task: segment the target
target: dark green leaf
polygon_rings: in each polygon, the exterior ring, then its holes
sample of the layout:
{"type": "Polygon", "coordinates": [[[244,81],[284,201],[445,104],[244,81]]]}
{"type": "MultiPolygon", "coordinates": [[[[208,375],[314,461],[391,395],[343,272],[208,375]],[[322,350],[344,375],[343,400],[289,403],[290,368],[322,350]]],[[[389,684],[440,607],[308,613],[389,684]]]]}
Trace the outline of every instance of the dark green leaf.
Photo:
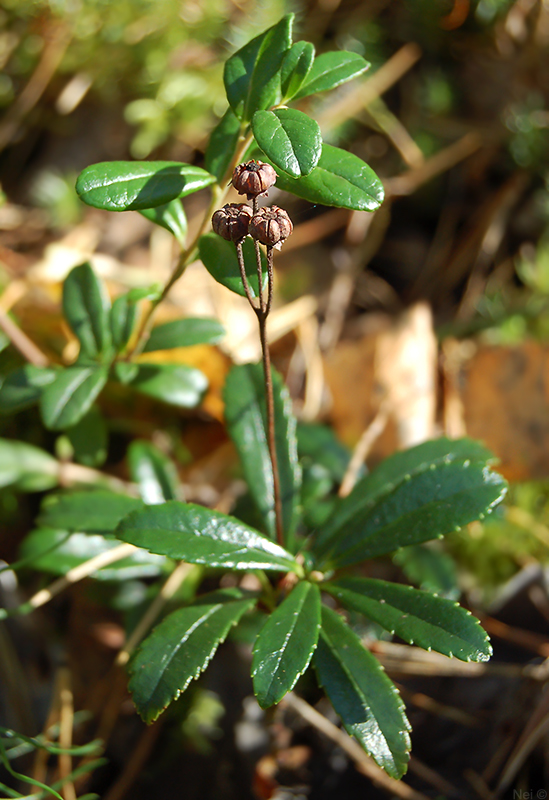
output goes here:
{"type": "Polygon", "coordinates": [[[207,377],[199,370],[186,365],[162,364],[148,364],[140,363],[136,377],[131,380],[131,385],[140,392],[169,404],[184,408],[192,408],[198,405],[208,385],[207,377]]]}
{"type": "Polygon", "coordinates": [[[92,406],[86,415],[75,425],[67,429],[66,433],[74,450],[74,459],[79,463],[91,467],[98,467],[103,464],[107,456],[108,432],[104,418],[96,406],[92,406]]]}
{"type": "Polygon", "coordinates": [[[156,447],[150,442],[135,439],[128,448],[128,460],[131,478],[138,484],[141,497],[145,503],[150,504],[162,503],[167,500],[176,499],[178,492],[178,476],[174,464],[156,447]]]}
{"type": "Polygon", "coordinates": [[[434,545],[438,543],[429,543],[402,548],[395,553],[392,561],[400,567],[408,581],[427,591],[441,595],[452,600],[457,600],[460,595],[456,565],[453,557],[434,545]]]}
{"type": "Polygon", "coordinates": [[[252,673],[254,692],[261,707],[266,708],[279,702],[295,685],[299,677],[306,671],[317,645],[320,625],[320,592],[317,585],[305,581],[299,583],[268,618],[258,634],[253,651],[252,673]]]}
{"type": "Polygon", "coordinates": [[[48,490],[59,483],[59,465],[55,458],[42,449],[23,442],[4,439],[0,439],[0,487],[12,486],[17,490],[27,492],[34,492],[48,490]]]}
{"type": "Polygon", "coordinates": [[[128,292],[118,297],[113,303],[110,316],[110,324],[113,344],[117,353],[123,351],[128,343],[133,333],[137,319],[138,309],[136,301],[131,300],[128,292]]]}
{"type": "Polygon", "coordinates": [[[337,482],[341,482],[345,474],[350,458],[350,452],[337,438],[332,428],[326,425],[299,422],[297,428],[298,454],[305,464],[320,464],[326,469],[332,479],[337,482]]]}
{"type": "Polygon", "coordinates": [[[238,141],[240,135],[241,125],[240,121],[229,107],[220,121],[211,133],[205,156],[205,167],[211,174],[215,175],[219,183],[225,176],[231,163],[238,141]]]}
{"type": "Polygon", "coordinates": [[[375,657],[363,647],[360,641],[335,611],[322,606],[322,625],[317,649],[313,661],[319,680],[348,733],[356,738],[362,746],[391,777],[398,779],[406,772],[410,749],[409,724],[405,716],[403,704],[394,685],[388,677],[375,657]]]}
{"type": "Polygon", "coordinates": [[[489,660],[492,652],[488,637],[478,621],[467,611],[452,601],[412,587],[375,579],[350,577],[323,584],[323,589],[336,597],[347,609],[359,612],[410,644],[414,644],[428,650],[432,650],[466,661],[483,662],[489,660]]]}
{"type": "Polygon", "coordinates": [[[52,383],[58,373],[56,369],[39,367],[28,364],[10,373],[4,380],[0,388],[0,414],[10,414],[31,407],[39,401],[44,387],[52,383]]]}
{"type": "Polygon", "coordinates": [[[297,41],[287,52],[284,58],[281,69],[281,86],[283,99],[286,100],[292,99],[302,85],[309,72],[314,61],[315,53],[315,49],[312,43],[301,41],[297,41]]]}
{"type": "Polygon", "coordinates": [[[236,117],[245,122],[249,122],[256,110],[267,109],[281,100],[280,68],[285,54],[291,45],[293,14],[288,14],[278,23],[246,44],[225,63],[224,74],[224,83],[229,103],[236,117]]]}
{"type": "Polygon", "coordinates": [[[0,330],[0,353],[4,351],[11,343],[9,337],[4,333],[5,332],[0,330]]]}
{"type": "Polygon", "coordinates": [[[363,161],[351,153],[324,143],[318,164],[309,175],[296,179],[282,173],[277,180],[277,188],[294,194],[312,203],[364,211],[373,211],[380,206],[384,198],[383,185],[373,170],[363,161]]]}
{"type": "Polygon", "coordinates": [[[148,209],[140,209],[140,213],[147,219],[171,232],[183,247],[187,231],[187,220],[185,212],[179,198],[176,198],[168,203],[148,209]]]}
{"type": "Polygon", "coordinates": [[[130,384],[138,374],[139,370],[139,365],[133,362],[117,361],[113,366],[114,377],[121,383],[125,385],[130,384]]]}
{"type": "MultiPolygon", "coordinates": [[[[33,530],[23,541],[19,557],[26,559],[27,565],[37,570],[57,575],[64,575],[71,569],[102,553],[121,545],[116,539],[108,539],[100,535],[91,535],[76,532],[69,535],[64,531],[47,528],[33,530]]],[[[99,570],[90,576],[99,580],[127,581],[142,578],[154,578],[161,574],[167,562],[164,557],[154,555],[142,550],[137,550],[129,556],[99,570]]]]}
{"type": "Polygon", "coordinates": [[[151,506],[130,515],[121,522],[116,534],[121,539],[156,553],[192,563],[202,563],[212,567],[224,567],[241,570],[258,569],[301,572],[301,568],[289,553],[253,529],[234,518],[198,505],[169,501],[162,505],[151,506]]]}
{"type": "Polygon", "coordinates": [[[225,330],[222,324],[215,319],[205,318],[186,318],[172,321],[156,327],[152,331],[143,351],[148,352],[195,345],[200,344],[216,344],[225,336],[225,330]]]}
{"type": "Polygon", "coordinates": [[[391,493],[395,488],[427,470],[434,470],[441,465],[450,463],[456,460],[462,461],[490,462],[494,456],[480,443],[466,438],[454,440],[443,437],[423,443],[404,451],[398,452],[386,459],[373,471],[357,483],[349,496],[339,502],[336,512],[317,537],[317,548],[322,549],[327,541],[334,537],[353,520],[363,515],[386,495],[391,493]]]}
{"type": "Polygon", "coordinates": [[[332,89],[358,76],[366,71],[371,66],[364,58],[355,52],[343,51],[334,51],[318,55],[298,92],[294,95],[294,99],[302,98],[320,92],[332,89]]]}
{"type": "Polygon", "coordinates": [[[89,533],[109,533],[113,531],[121,520],[130,512],[143,507],[142,500],[106,490],[94,490],[92,491],[77,491],[48,496],[42,503],[40,515],[38,521],[41,526],[58,530],[75,531],[89,533]]]}
{"type": "Polygon", "coordinates": [[[96,398],[106,383],[108,375],[108,366],[92,366],[88,367],[74,366],[59,372],[55,380],[43,392],[40,402],[40,408],[43,421],[46,427],[52,430],[60,430],[74,425],[88,412],[96,398]]]}
{"type": "Polygon", "coordinates": [[[337,532],[324,549],[329,552],[329,560],[333,565],[342,566],[357,563],[365,559],[389,553],[401,547],[424,542],[444,535],[486,515],[502,500],[506,490],[506,483],[500,475],[491,471],[484,463],[456,460],[449,463],[438,464],[414,475],[391,489],[372,506],[365,508],[354,516],[337,532]]]}
{"type": "Polygon", "coordinates": [[[103,282],[95,274],[90,264],[86,263],[73,268],[63,283],[63,312],[72,330],[80,341],[82,354],[91,358],[107,353],[111,345],[111,335],[109,323],[110,300],[103,282]]]}
{"type": "Polygon", "coordinates": [[[199,167],[172,161],[159,161],[141,162],[113,161],[97,163],[84,169],[77,179],[76,190],[81,199],[90,206],[112,211],[141,210],[164,205],[177,198],[182,198],[215,182],[215,177],[199,167]]]}
{"type": "MultiPolygon", "coordinates": [[[[241,279],[235,245],[214,233],[208,233],[199,239],[199,254],[202,262],[214,279],[232,291],[244,297],[245,292],[241,279]]],[[[257,296],[258,290],[258,285],[256,257],[254,242],[250,237],[243,242],[243,252],[246,272],[253,296],[257,296]]],[[[267,265],[265,256],[262,252],[262,266],[263,286],[264,290],[267,285],[267,265]]]]}
{"type": "MultiPolygon", "coordinates": [[[[272,468],[267,441],[264,379],[263,368],[260,363],[234,366],[227,377],[224,393],[226,425],[238,451],[250,492],[260,512],[267,531],[273,539],[276,535],[272,468]]],[[[289,394],[280,376],[272,370],[275,413],[275,430],[282,505],[283,527],[286,535],[290,536],[295,530],[300,515],[299,502],[301,474],[297,459],[296,422],[292,412],[289,394]]]]}
{"type": "Polygon", "coordinates": [[[178,610],[166,617],[143,642],[132,658],[129,667],[130,677],[129,688],[138,711],[145,722],[152,723],[166,707],[186,689],[189,683],[203,672],[219,646],[225,639],[231,628],[237,623],[244,613],[255,605],[257,599],[247,596],[238,589],[228,589],[200,597],[196,603],[178,610]]]}
{"type": "Polygon", "coordinates": [[[281,108],[273,111],[264,110],[256,112],[252,120],[252,130],[257,143],[275,167],[287,173],[293,178],[297,178],[307,175],[317,166],[322,150],[322,138],[319,125],[307,115],[297,109],[281,108]]]}

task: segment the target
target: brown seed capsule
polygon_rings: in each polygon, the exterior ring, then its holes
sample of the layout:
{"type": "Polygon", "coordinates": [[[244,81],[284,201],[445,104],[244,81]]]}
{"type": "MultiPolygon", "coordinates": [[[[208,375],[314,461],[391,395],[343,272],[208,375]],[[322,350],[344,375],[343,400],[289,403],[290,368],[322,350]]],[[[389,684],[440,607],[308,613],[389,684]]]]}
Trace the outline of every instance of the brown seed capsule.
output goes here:
{"type": "Polygon", "coordinates": [[[249,223],[253,213],[252,209],[246,204],[226,204],[223,208],[216,211],[212,217],[212,225],[214,232],[226,240],[236,242],[240,241],[246,237],[248,233],[249,223]]]}
{"type": "Polygon", "coordinates": [[[239,194],[246,194],[249,200],[262,194],[266,194],[268,190],[276,181],[277,175],[272,166],[266,163],[253,160],[252,161],[238,165],[233,172],[232,183],[239,194]]]}
{"type": "Polygon", "coordinates": [[[255,239],[264,244],[271,246],[276,246],[282,244],[285,239],[292,233],[293,225],[286,211],[276,206],[272,206],[268,208],[261,208],[252,218],[249,225],[249,234],[255,239]]]}

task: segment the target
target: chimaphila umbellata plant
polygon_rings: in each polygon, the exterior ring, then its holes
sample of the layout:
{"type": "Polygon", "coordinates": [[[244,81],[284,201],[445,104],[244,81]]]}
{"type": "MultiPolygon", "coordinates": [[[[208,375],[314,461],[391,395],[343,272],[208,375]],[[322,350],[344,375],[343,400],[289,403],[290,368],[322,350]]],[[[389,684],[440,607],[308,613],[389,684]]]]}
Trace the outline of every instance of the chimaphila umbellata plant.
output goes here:
{"type": "MultiPolygon", "coordinates": [[[[314,503],[322,500],[323,513],[313,513],[299,458],[296,422],[283,380],[271,367],[265,329],[272,301],[274,252],[293,231],[288,215],[280,206],[259,207],[258,199],[273,185],[314,203],[373,212],[383,201],[383,186],[373,171],[358,157],[322,142],[319,126],[306,113],[287,104],[332,88],[364,72],[369,65],[356,53],[334,52],[316,56],[310,42],[292,43],[292,14],[236,52],[225,64],[224,79],[229,108],[210,138],[203,168],[175,162],[112,162],[92,165],[79,176],[76,189],[86,204],[113,211],[136,210],[173,233],[183,249],[167,285],[122,295],[112,304],[89,264],[75,268],[64,282],[63,305],[66,318],[81,344],[77,363],[65,368],[28,366],[8,377],[0,390],[0,407],[13,412],[38,402],[45,427],[68,432],[78,458],[80,441],[89,444],[100,417],[95,401],[108,379],[180,406],[196,406],[207,384],[197,369],[145,363],[146,353],[201,341],[216,342],[222,333],[216,320],[182,320],[151,328],[154,311],[197,254],[214,278],[248,299],[258,319],[264,363],[235,366],[229,373],[224,392],[226,427],[237,449],[255,511],[254,523],[181,499],[172,464],[148,442],[133,441],[128,454],[129,473],[140,488],[141,499],[104,489],[65,491],[44,500],[38,528],[27,540],[22,554],[39,568],[57,570],[72,537],[101,536],[105,551],[119,540],[139,548],[123,563],[135,575],[157,576],[177,570],[176,562],[198,565],[202,577],[223,570],[257,575],[257,592],[236,585],[205,594],[195,590],[193,599],[167,615],[134,651],[129,662],[130,690],[142,719],[150,723],[200,675],[232,628],[255,615],[259,628],[253,647],[252,680],[259,704],[266,708],[281,701],[311,665],[346,729],[390,775],[399,779],[406,770],[410,747],[409,726],[396,688],[337,608],[359,613],[407,642],[465,660],[486,661],[492,650],[478,621],[450,600],[404,585],[363,577],[361,566],[368,559],[431,540],[488,514],[504,495],[506,482],[489,468],[490,453],[476,441],[441,439],[395,454],[357,483],[347,498],[336,498],[331,490],[341,475],[331,464],[312,493],[314,503]],[[198,232],[189,242],[182,198],[210,186],[211,201],[198,232]],[[252,203],[223,204],[229,182],[252,203]],[[142,300],[150,303],[140,315],[142,300]]],[[[24,464],[41,462],[29,478],[21,466],[19,488],[51,488],[58,480],[53,458],[26,445],[24,464]]],[[[306,453],[322,463],[321,444],[306,453]]]]}

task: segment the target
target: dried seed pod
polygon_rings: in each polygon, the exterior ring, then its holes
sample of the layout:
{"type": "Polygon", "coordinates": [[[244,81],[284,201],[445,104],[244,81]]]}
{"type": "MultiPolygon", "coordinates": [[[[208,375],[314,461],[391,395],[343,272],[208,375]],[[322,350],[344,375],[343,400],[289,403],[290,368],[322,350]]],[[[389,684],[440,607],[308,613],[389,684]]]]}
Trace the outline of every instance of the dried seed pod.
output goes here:
{"type": "Polygon", "coordinates": [[[252,160],[253,161],[238,165],[233,172],[232,183],[239,194],[245,194],[249,200],[262,194],[266,194],[269,188],[276,182],[277,174],[272,166],[263,162],[252,160]]]}
{"type": "Polygon", "coordinates": [[[268,208],[261,208],[252,218],[249,225],[249,233],[253,238],[266,245],[273,246],[280,246],[287,237],[292,233],[293,225],[286,211],[276,206],[272,206],[268,208]]]}
{"type": "Polygon", "coordinates": [[[212,217],[212,225],[214,232],[226,240],[236,242],[240,241],[246,237],[248,233],[249,223],[253,213],[252,209],[246,204],[226,204],[223,208],[216,211],[212,217]]]}

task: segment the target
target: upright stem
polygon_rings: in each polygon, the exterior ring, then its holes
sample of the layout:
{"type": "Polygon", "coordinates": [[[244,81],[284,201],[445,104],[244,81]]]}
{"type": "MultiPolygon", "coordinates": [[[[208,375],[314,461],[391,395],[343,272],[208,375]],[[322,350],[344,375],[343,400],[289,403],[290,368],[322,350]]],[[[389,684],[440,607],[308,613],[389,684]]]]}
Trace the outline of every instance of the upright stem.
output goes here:
{"type": "MultiPolygon", "coordinates": [[[[267,298],[265,298],[263,287],[263,278],[259,243],[255,240],[258,276],[258,294],[259,306],[254,303],[250,285],[246,274],[241,241],[236,244],[237,254],[241,277],[247,298],[256,315],[258,322],[264,374],[267,426],[267,440],[273,475],[273,488],[276,536],[280,546],[284,546],[284,536],[280,482],[276,444],[274,401],[270,354],[267,338],[266,325],[272,302],[274,273],[273,268],[273,248],[268,246],[267,251],[268,277],[267,298]]],[[[254,197],[254,213],[257,209],[257,201],[254,197]]]]}

